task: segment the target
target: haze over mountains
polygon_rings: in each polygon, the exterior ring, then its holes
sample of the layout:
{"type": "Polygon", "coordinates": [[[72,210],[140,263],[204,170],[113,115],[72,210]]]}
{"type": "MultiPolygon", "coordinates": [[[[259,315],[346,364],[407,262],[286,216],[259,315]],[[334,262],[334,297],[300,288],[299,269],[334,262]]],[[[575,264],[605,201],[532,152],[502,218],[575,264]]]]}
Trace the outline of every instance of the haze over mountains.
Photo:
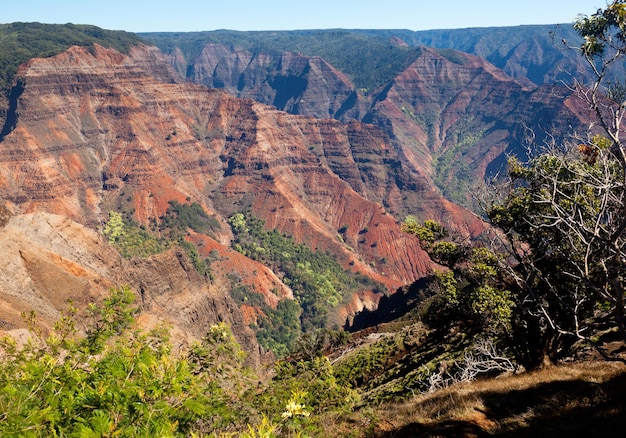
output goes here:
{"type": "MultiPolygon", "coordinates": [[[[553,47],[548,26],[421,33],[402,31],[316,31],[256,33],[222,32],[179,34],[146,34],[125,53],[103,46],[108,32],[64,26],[44,27],[52,36],[78,30],[84,38],[66,50],[40,50],[38,56],[20,65],[6,90],[0,146],[0,199],[4,205],[0,249],[11,261],[2,265],[0,327],[6,331],[23,327],[16,315],[35,306],[47,323],[54,321],[68,296],[85,303],[115,285],[128,283],[140,296],[145,319],[166,318],[187,336],[201,336],[210,322],[227,320],[257,362],[264,352],[257,347],[250,324],[258,324],[264,315],[258,306],[232,300],[233,289],[244,285],[249,294],[262,294],[267,309],[294,297],[295,283],[278,267],[231,247],[235,232],[227,221],[238,213],[250,213],[271,228],[337,261],[345,271],[363,276],[380,285],[342,290],[340,302],[326,305],[328,326],[341,326],[358,310],[375,307],[382,291],[390,292],[427,274],[433,265],[415,237],[402,232],[399,225],[407,214],[439,220],[465,236],[478,238],[490,230],[470,209],[472,186],[502,167],[507,154],[521,154],[529,128],[540,138],[546,133],[566,137],[585,128],[587,119],[567,90],[556,82],[579,65],[574,57],[553,47]],[[217,224],[209,233],[186,228],[184,238],[210,266],[211,276],[195,269],[188,253],[175,246],[150,256],[126,259],[116,253],[101,233],[112,212],[122,212],[130,225],[156,231],[173,202],[198,205],[217,224]]],[[[26,45],[19,38],[34,29],[25,24],[5,34],[24,54],[26,45]]],[[[574,39],[571,29],[561,28],[565,39],[574,39]]]]}

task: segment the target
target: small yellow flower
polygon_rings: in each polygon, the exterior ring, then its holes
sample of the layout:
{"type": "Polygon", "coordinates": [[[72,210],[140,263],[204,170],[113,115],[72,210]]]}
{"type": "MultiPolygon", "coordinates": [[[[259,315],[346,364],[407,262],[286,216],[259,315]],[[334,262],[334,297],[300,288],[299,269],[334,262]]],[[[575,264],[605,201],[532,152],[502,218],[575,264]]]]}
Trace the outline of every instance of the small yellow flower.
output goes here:
{"type": "Polygon", "coordinates": [[[311,414],[305,408],[304,404],[300,403],[306,394],[305,392],[297,391],[292,392],[292,396],[286,406],[285,411],[280,416],[285,419],[298,416],[303,417],[307,417],[311,414]]]}

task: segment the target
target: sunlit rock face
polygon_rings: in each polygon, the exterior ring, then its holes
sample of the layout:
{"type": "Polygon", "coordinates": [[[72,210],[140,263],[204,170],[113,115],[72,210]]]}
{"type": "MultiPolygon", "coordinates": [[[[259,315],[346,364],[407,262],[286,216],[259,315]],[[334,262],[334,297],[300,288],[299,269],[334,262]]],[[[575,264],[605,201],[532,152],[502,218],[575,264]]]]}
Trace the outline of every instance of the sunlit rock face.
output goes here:
{"type": "MultiPolygon", "coordinates": [[[[415,208],[427,216],[449,218],[461,228],[478,235],[486,226],[473,214],[443,199],[427,180],[409,168],[386,131],[376,126],[355,121],[347,123],[290,114],[248,99],[238,99],[225,92],[183,82],[155,48],[135,47],[128,56],[97,46],[93,49],[74,47],[55,57],[31,60],[19,69],[11,106],[14,119],[0,142],[0,198],[14,219],[31,223],[33,233],[41,232],[40,220],[53,230],[79,229],[90,237],[73,234],[62,241],[100,260],[102,265],[84,267],[85,259],[65,257],[53,239],[42,250],[28,249],[26,241],[16,242],[12,258],[23,278],[3,287],[3,295],[34,297],[18,303],[7,299],[5,323],[7,329],[19,324],[13,316],[33,303],[45,304],[47,319],[53,320],[67,295],[84,301],[102,295],[111,285],[128,283],[140,296],[145,315],[170,317],[182,331],[196,335],[227,313],[240,338],[255,343],[247,326],[252,314],[241,312],[228,295],[229,284],[225,276],[236,268],[243,282],[264,295],[269,305],[292,296],[277,274],[228,248],[232,237],[226,220],[231,214],[248,209],[265,220],[267,228],[276,228],[315,249],[334,254],[343,266],[373,278],[392,290],[428,273],[433,265],[415,238],[400,231],[401,216],[392,207],[406,202],[408,191],[418,201],[415,208]],[[165,213],[171,200],[199,203],[223,225],[211,237],[190,233],[187,238],[197,244],[202,257],[214,250],[219,256],[214,268],[216,277],[211,284],[191,272],[184,255],[172,250],[145,260],[123,260],[98,236],[111,210],[124,211],[142,225],[157,220],[165,213]],[[49,286],[48,272],[58,272],[58,287],[49,286]],[[47,213],[61,220],[31,219],[47,213]]],[[[337,322],[365,306],[374,307],[377,297],[363,290],[344,309],[338,309],[337,322]]]]}

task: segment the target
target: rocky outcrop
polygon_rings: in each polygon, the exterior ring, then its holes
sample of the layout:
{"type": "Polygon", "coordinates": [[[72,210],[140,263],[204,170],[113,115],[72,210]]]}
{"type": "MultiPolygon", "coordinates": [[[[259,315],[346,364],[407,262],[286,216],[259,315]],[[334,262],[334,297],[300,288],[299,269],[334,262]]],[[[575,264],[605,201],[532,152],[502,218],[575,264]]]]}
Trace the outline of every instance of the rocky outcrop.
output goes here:
{"type": "Polygon", "coordinates": [[[20,315],[35,310],[39,325],[49,328],[68,310],[70,299],[73,306],[84,309],[89,302],[97,302],[113,287],[128,285],[136,292],[136,303],[141,310],[140,321],[145,328],[166,320],[171,326],[177,343],[188,343],[205,335],[211,325],[219,321],[229,322],[237,338],[250,354],[250,364],[259,365],[265,356],[259,349],[252,331],[244,322],[243,316],[223,286],[206,282],[195,270],[185,255],[179,250],[173,249],[147,259],[124,260],[97,232],[62,216],[40,212],[13,216],[0,231],[0,251],[3,255],[4,263],[0,264],[0,330],[7,332],[21,328],[25,324],[20,315]]]}
{"type": "MultiPolygon", "coordinates": [[[[320,57],[310,57],[286,51],[278,52],[255,52],[239,49],[232,50],[220,44],[206,44],[200,54],[185,70],[183,76],[195,83],[204,85],[210,88],[221,88],[238,97],[254,99],[291,113],[305,115],[318,118],[358,119],[363,108],[358,94],[346,76],[320,57]]],[[[175,51],[171,56],[172,64],[178,67],[180,73],[179,57],[175,51]]]]}
{"type": "MultiPolygon", "coordinates": [[[[258,51],[253,52],[208,42],[199,56],[187,62],[190,67],[183,72],[187,79],[214,88],[221,88],[236,96],[249,97],[288,112],[319,118],[333,117],[347,124],[355,120],[376,125],[388,135],[398,161],[389,161],[386,167],[401,166],[390,188],[378,182],[376,190],[387,187],[383,200],[386,208],[400,217],[412,213],[421,219],[434,218],[448,222],[450,226],[469,233],[468,227],[458,226],[454,222],[465,222],[467,215],[441,197],[471,207],[471,187],[502,168],[507,154],[522,155],[530,132],[540,144],[549,135],[557,139],[584,129],[585,114],[573,110],[568,100],[569,90],[551,86],[537,86],[518,72],[515,79],[481,58],[454,50],[423,48],[410,52],[415,59],[391,81],[377,90],[360,91],[343,75],[320,58],[285,52],[258,51]]],[[[339,158],[328,162],[345,181],[369,181],[372,174],[362,166],[357,173],[348,174],[341,168],[348,164],[339,158]]],[[[513,64],[518,54],[531,52],[540,57],[542,44],[532,32],[534,40],[516,45],[509,60],[513,64]]],[[[387,31],[392,44],[399,44],[401,36],[414,45],[416,36],[411,33],[387,31]]],[[[180,68],[183,64],[181,51],[171,51],[171,62],[180,68]]],[[[374,166],[380,175],[382,166],[374,166]]],[[[364,34],[379,35],[374,30],[364,34]]],[[[546,60],[536,59],[541,65],[546,60]]],[[[487,50],[477,46],[476,51],[487,50]]]]}
{"type": "Polygon", "coordinates": [[[365,118],[368,122],[387,127],[404,162],[418,173],[434,180],[448,198],[461,202],[469,202],[471,186],[501,169],[507,154],[525,156],[528,135],[533,135],[537,144],[542,144],[545,139],[559,139],[583,130],[587,114],[572,106],[570,92],[566,88],[529,86],[510,77],[481,58],[459,52],[423,48],[419,57],[381,93],[365,118]]]}

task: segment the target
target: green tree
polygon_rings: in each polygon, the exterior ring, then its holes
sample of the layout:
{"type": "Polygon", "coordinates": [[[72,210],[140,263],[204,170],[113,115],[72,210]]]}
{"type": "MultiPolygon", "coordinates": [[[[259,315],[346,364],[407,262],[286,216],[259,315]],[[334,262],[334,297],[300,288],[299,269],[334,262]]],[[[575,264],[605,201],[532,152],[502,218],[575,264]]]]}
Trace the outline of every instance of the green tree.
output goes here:
{"type": "Polygon", "coordinates": [[[120,213],[113,211],[109,211],[109,220],[105,226],[103,232],[106,237],[107,237],[110,244],[114,245],[124,236],[125,232],[125,226],[122,215],[120,213]]]}
{"type": "Polygon", "coordinates": [[[463,323],[468,329],[491,334],[499,334],[508,331],[514,306],[506,279],[502,276],[503,272],[499,266],[500,260],[497,255],[484,247],[472,247],[466,243],[459,243],[449,240],[447,231],[441,224],[428,219],[423,225],[419,225],[412,216],[408,216],[402,226],[403,230],[420,238],[420,244],[429,254],[432,259],[449,269],[434,272],[432,276],[438,295],[434,298],[437,302],[425,317],[432,323],[463,323]]]}

